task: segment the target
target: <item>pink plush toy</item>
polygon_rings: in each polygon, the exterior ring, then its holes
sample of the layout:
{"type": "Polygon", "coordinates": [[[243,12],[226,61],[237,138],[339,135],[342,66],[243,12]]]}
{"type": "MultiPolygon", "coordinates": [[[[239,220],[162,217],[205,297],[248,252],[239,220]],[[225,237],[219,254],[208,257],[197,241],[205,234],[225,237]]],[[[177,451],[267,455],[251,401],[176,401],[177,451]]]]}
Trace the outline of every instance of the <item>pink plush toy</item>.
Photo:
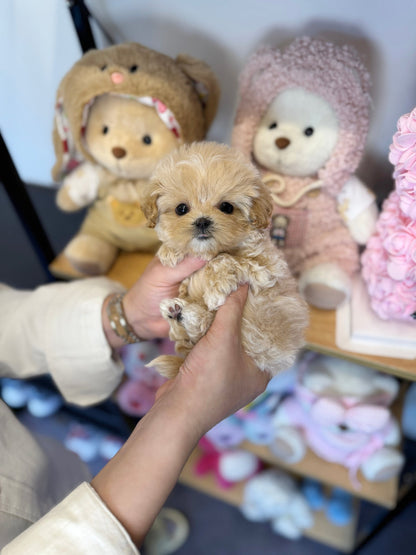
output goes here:
{"type": "Polygon", "coordinates": [[[239,100],[232,137],[232,145],[247,155],[256,165],[262,174],[264,182],[270,186],[275,204],[272,220],[271,235],[277,247],[284,249],[291,270],[299,279],[299,289],[310,304],[326,309],[334,309],[349,296],[351,285],[350,278],[359,268],[359,253],[357,243],[364,244],[373,231],[377,217],[377,208],[374,196],[354,174],[362,156],[369,124],[369,75],[355,52],[348,47],[305,37],[296,40],[283,51],[267,48],[261,49],[250,58],[240,77],[239,100]]]}
{"type": "Polygon", "coordinates": [[[274,432],[274,440],[270,447],[277,456],[289,463],[296,463],[302,459],[308,447],[324,460],[342,465],[349,469],[352,482],[358,487],[356,473],[360,469],[366,479],[372,481],[380,481],[387,480],[399,473],[404,463],[403,455],[396,448],[400,441],[400,427],[391,412],[390,407],[398,392],[398,381],[391,376],[381,374],[371,369],[344,360],[322,355],[307,353],[299,362],[299,377],[294,393],[285,399],[278,408],[273,418],[274,432]]]}
{"type": "Polygon", "coordinates": [[[146,366],[147,363],[160,354],[171,354],[173,351],[173,344],[168,340],[157,340],[128,345],[119,350],[124,365],[127,378],[121,385],[117,391],[116,396],[117,402],[121,409],[127,414],[134,417],[140,417],[147,413],[154,403],[157,390],[166,380],[155,370],[146,366]]]}
{"type": "Polygon", "coordinates": [[[389,160],[396,167],[393,175],[395,182],[395,189],[385,201],[376,228],[376,232],[370,239],[362,256],[362,274],[370,296],[372,308],[380,318],[402,320],[413,323],[416,318],[416,107],[411,113],[403,115],[399,120],[390,150],[389,160]]]}

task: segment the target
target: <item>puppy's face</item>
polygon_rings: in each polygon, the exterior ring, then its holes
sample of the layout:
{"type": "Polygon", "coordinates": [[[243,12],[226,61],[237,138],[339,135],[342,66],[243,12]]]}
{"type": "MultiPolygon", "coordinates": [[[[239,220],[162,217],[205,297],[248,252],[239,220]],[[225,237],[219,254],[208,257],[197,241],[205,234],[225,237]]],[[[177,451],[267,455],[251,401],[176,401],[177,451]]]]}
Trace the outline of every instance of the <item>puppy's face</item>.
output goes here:
{"type": "Polygon", "coordinates": [[[148,225],[155,228],[165,248],[175,253],[174,258],[178,259],[188,255],[209,259],[221,252],[237,253],[240,248],[245,245],[254,231],[266,228],[270,221],[272,206],[270,195],[253,166],[238,152],[228,147],[214,143],[196,143],[181,147],[161,162],[154,173],[149,189],[142,200],[142,208],[148,220],[148,225]]]}

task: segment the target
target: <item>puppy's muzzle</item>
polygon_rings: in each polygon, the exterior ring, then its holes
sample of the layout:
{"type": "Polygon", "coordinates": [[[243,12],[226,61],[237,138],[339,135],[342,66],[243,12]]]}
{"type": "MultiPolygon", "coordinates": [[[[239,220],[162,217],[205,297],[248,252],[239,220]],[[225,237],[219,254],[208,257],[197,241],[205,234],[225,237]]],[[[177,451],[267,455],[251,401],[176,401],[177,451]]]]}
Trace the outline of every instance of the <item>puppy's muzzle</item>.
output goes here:
{"type": "Polygon", "coordinates": [[[197,239],[204,240],[208,239],[212,236],[212,232],[213,222],[211,219],[205,217],[201,217],[193,222],[194,228],[194,234],[197,239]]]}

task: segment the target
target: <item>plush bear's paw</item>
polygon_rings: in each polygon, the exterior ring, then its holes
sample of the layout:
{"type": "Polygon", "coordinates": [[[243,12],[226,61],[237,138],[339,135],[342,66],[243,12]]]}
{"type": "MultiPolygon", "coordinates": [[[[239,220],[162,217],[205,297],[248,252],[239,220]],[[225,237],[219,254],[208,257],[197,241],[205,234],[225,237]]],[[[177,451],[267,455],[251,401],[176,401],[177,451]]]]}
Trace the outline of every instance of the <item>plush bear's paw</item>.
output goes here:
{"type": "Polygon", "coordinates": [[[74,269],[85,275],[93,276],[106,274],[114,262],[118,252],[118,248],[97,237],[85,234],[81,234],[74,237],[67,246],[64,251],[65,255],[74,269]]]}
{"type": "Polygon", "coordinates": [[[404,463],[404,456],[398,451],[389,447],[385,447],[372,454],[361,466],[361,470],[365,478],[370,481],[376,481],[376,482],[389,480],[400,473],[404,463]]]}
{"type": "Polygon", "coordinates": [[[288,426],[282,426],[275,431],[273,440],[269,446],[270,450],[279,458],[286,463],[293,464],[298,462],[305,456],[306,448],[305,441],[300,433],[296,428],[288,426]]]}
{"type": "Polygon", "coordinates": [[[307,270],[301,274],[299,281],[299,289],[302,295],[309,304],[321,309],[331,310],[335,309],[348,299],[350,294],[351,284],[349,276],[338,266],[332,263],[323,263],[307,270]]]}

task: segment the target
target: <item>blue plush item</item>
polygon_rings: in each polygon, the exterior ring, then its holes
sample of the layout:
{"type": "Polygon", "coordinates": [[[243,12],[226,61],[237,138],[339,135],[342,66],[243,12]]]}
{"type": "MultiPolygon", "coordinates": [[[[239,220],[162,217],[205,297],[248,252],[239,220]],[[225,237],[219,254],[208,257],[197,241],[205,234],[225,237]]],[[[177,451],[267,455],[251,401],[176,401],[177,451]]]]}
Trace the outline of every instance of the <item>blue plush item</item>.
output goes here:
{"type": "Polygon", "coordinates": [[[230,416],[219,423],[207,432],[206,436],[215,447],[219,450],[229,449],[237,446],[246,438],[243,429],[242,424],[239,419],[234,416],[230,416]]]}
{"type": "Polygon", "coordinates": [[[352,495],[345,491],[339,488],[333,488],[331,497],[328,502],[326,513],[328,519],[334,524],[338,526],[344,526],[349,523],[353,515],[353,508],[352,495]]]}
{"type": "Polygon", "coordinates": [[[273,440],[274,434],[272,424],[272,419],[270,415],[265,415],[253,414],[252,418],[248,418],[243,421],[243,427],[246,438],[254,444],[263,445],[269,445],[273,440]]]}
{"type": "Polygon", "coordinates": [[[412,383],[407,391],[403,407],[402,414],[402,431],[404,436],[412,440],[416,440],[416,383],[412,383]]]}
{"type": "Polygon", "coordinates": [[[302,490],[309,505],[312,510],[319,510],[323,509],[325,502],[325,498],[322,484],[319,482],[310,478],[304,478],[302,486],[302,490]]]}

